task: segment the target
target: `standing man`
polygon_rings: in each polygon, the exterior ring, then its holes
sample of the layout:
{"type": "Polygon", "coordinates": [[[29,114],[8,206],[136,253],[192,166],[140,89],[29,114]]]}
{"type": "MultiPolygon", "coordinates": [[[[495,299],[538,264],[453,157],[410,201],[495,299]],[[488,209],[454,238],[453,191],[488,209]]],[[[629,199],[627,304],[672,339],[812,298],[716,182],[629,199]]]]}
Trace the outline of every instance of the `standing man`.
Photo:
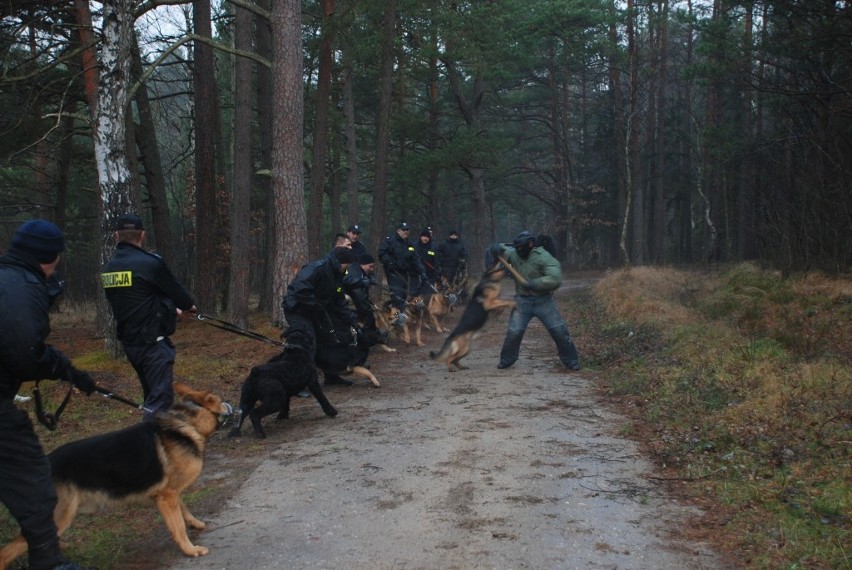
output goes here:
{"type": "Polygon", "coordinates": [[[82,393],[91,394],[95,389],[95,383],[88,374],[75,368],[64,354],[44,342],[50,333],[49,311],[55,299],[62,292],[62,285],[55,273],[64,245],[64,238],[57,226],[44,220],[31,220],[21,225],[14,234],[8,253],[0,258],[0,499],[20,526],[28,545],[29,568],[33,570],[79,570],[81,566],[61,559],[56,526],[53,519],[57,498],[49,463],[27,413],[16,407],[13,401],[23,381],[46,379],[69,379],[82,393]]]}
{"type": "Polygon", "coordinates": [[[561,285],[562,278],[561,267],[558,261],[542,247],[535,247],[535,237],[529,231],[522,231],[513,241],[513,248],[505,248],[499,244],[492,246],[493,256],[501,255],[527,280],[524,284],[515,279],[517,305],[510,315],[507,332],[501,352],[498,368],[502,370],[513,365],[518,358],[520,346],[526,329],[532,318],[536,317],[541,321],[556,344],[560,360],[565,367],[575,371],[580,369],[578,354],[566,324],[559,313],[551,293],[561,285]]]}
{"type": "Polygon", "coordinates": [[[194,300],[175,277],[159,255],[145,251],[142,246],[146,234],[141,218],[135,214],[124,214],[118,218],[115,228],[116,250],[102,270],[102,284],[117,324],[117,335],[131,364],[139,378],[144,394],[143,419],[150,420],[160,411],[168,409],[174,402],[173,373],[176,350],[169,337],[176,329],[176,318],[184,312],[197,312],[194,300]]]}
{"type": "Polygon", "coordinates": [[[424,293],[428,295],[433,292],[431,288],[440,285],[441,272],[438,264],[437,255],[432,242],[432,233],[430,229],[426,228],[421,233],[419,240],[415,245],[415,249],[424,267],[427,277],[427,283],[428,287],[424,287],[424,293]]]}
{"type": "Polygon", "coordinates": [[[464,246],[459,240],[459,235],[457,231],[451,230],[448,235],[448,239],[441,243],[437,249],[438,264],[442,273],[447,279],[451,286],[456,283],[457,278],[461,281],[466,263],[466,251],[464,246]]]}
{"type": "Polygon", "coordinates": [[[398,226],[395,234],[385,237],[379,247],[378,254],[379,259],[382,264],[391,294],[391,305],[404,312],[406,300],[410,290],[419,290],[420,286],[428,280],[422,263],[415,250],[414,246],[408,239],[410,228],[407,223],[403,221],[398,226]]]}
{"type": "Polygon", "coordinates": [[[360,260],[364,257],[369,255],[367,248],[362,241],[360,243],[360,236],[362,232],[360,225],[356,224],[349,227],[346,233],[347,237],[350,239],[352,251],[359,263],[364,263],[360,260]]]}

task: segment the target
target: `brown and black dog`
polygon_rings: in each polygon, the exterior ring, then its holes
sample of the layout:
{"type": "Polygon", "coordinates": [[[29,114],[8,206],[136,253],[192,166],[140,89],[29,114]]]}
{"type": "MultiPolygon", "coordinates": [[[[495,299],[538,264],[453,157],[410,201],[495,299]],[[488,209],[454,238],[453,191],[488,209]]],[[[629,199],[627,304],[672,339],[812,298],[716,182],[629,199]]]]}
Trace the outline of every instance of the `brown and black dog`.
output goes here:
{"type": "Polygon", "coordinates": [[[506,269],[502,263],[496,263],[487,269],[473,291],[471,299],[465,308],[458,322],[438,352],[430,351],[430,356],[434,359],[439,359],[445,362],[450,372],[456,369],[466,369],[458,362],[471,351],[471,341],[486,323],[490,315],[496,310],[515,307],[515,301],[500,299],[502,284],[506,269]]]}
{"type": "MultiPolygon", "coordinates": [[[[105,505],[112,503],[152,500],[158,508],[173,539],[187,556],[195,557],[207,554],[208,548],[191,543],[186,528],[205,529],[205,524],[192,515],[182,500],[181,494],[198,479],[203,467],[206,442],[219,426],[222,419],[232,414],[232,407],[210,392],[195,390],[184,384],[175,381],[176,403],[167,411],[159,413],[153,421],[142,422],[121,430],[90,437],[63,445],[49,454],[52,474],[58,497],[54,518],[60,535],[70,526],[78,512],[95,512],[105,505]]],[[[26,540],[20,535],[0,550],[0,569],[4,569],[28,550],[26,540]]]]}

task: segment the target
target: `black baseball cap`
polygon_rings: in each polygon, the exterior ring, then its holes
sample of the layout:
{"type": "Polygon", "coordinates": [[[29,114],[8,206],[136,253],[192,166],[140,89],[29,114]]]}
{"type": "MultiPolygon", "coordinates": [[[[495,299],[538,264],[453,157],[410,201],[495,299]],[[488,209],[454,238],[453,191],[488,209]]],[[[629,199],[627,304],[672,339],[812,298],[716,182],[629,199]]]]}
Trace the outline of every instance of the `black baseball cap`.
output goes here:
{"type": "Polygon", "coordinates": [[[119,216],[113,228],[117,231],[124,230],[145,230],[141,217],[135,214],[127,213],[119,216]]]}

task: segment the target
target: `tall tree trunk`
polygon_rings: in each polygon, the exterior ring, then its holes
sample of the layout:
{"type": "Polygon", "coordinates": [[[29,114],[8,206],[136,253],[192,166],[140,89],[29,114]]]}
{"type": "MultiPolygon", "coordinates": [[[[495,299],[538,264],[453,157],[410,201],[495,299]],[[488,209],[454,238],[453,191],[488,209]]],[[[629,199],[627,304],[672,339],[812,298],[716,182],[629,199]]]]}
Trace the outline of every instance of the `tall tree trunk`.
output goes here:
{"type": "Polygon", "coordinates": [[[274,243],[275,261],[273,272],[273,321],[281,326],[284,320],[281,303],[286,293],[287,285],[307,259],[306,222],[304,191],[303,154],[303,129],[304,113],[303,90],[303,54],[301,36],[301,3],[296,0],[276,0],[272,6],[273,72],[274,105],[273,126],[272,182],[275,199],[276,239],[274,243]]]}
{"type": "MultiPolygon", "coordinates": [[[[217,162],[216,139],[216,112],[217,102],[213,48],[204,42],[195,42],[193,75],[195,110],[194,128],[195,132],[195,161],[196,203],[195,246],[196,268],[195,290],[198,306],[203,311],[218,312],[217,292],[220,285],[217,272],[217,187],[216,166],[217,162]]],[[[196,34],[202,37],[212,38],[212,30],[210,0],[193,0],[193,20],[196,34]]]]}
{"type": "Polygon", "coordinates": [[[639,80],[640,56],[636,33],[636,6],[634,0],[627,0],[627,25],[628,51],[630,79],[628,110],[629,118],[627,158],[628,162],[629,185],[628,190],[630,194],[628,202],[633,201],[629,214],[625,216],[625,221],[630,224],[631,236],[624,236],[625,240],[630,239],[632,246],[628,252],[634,264],[643,264],[645,260],[645,211],[644,194],[642,185],[639,135],[640,137],[639,80]]]}
{"type": "MultiPolygon", "coordinates": [[[[264,201],[264,205],[261,209],[264,215],[263,222],[264,231],[263,240],[264,248],[257,256],[265,261],[261,265],[259,280],[261,287],[258,309],[266,313],[272,313],[275,306],[273,270],[275,263],[276,222],[275,201],[271,178],[272,164],[274,108],[273,103],[275,99],[272,70],[264,66],[257,66],[257,96],[258,136],[260,143],[260,155],[261,173],[256,175],[255,179],[264,201]]],[[[256,14],[255,18],[256,48],[258,54],[270,61],[274,59],[270,21],[256,14]]],[[[259,0],[258,5],[269,13],[272,8],[272,0],[259,0]]]]}
{"type": "Polygon", "coordinates": [[[660,0],[659,5],[658,61],[657,84],[657,118],[655,128],[655,177],[653,203],[653,256],[652,261],[659,264],[665,262],[665,221],[666,189],[665,185],[666,151],[665,145],[666,121],[667,57],[668,19],[668,0],[660,0]]]}
{"type": "Polygon", "coordinates": [[[622,263],[629,265],[630,260],[626,245],[626,236],[627,220],[625,216],[629,209],[628,200],[629,192],[628,178],[627,139],[621,82],[621,63],[619,55],[618,20],[616,2],[612,0],[610,4],[609,43],[608,48],[610,52],[608,64],[608,70],[613,114],[615,151],[614,155],[617,175],[616,180],[617,203],[621,229],[618,246],[622,263]]]}
{"type": "Polygon", "coordinates": [[[326,172],[326,150],[328,142],[328,122],[332,60],[332,48],[334,36],[333,19],[335,8],[335,0],[322,0],[323,19],[322,24],[322,38],[317,82],[315,122],[314,126],[311,174],[311,194],[308,218],[308,245],[311,258],[319,257],[321,251],[325,250],[322,238],[323,216],[323,199],[325,194],[326,172]]]}
{"type": "MultiPolygon", "coordinates": [[[[140,151],[140,157],[144,168],[149,205],[151,213],[151,224],[153,243],[149,242],[166,260],[174,260],[174,250],[165,179],[158,145],[155,125],[147,89],[144,85],[136,91],[135,102],[139,117],[139,124],[136,130],[136,143],[140,151]]],[[[133,77],[138,81],[143,72],[141,56],[134,34],[134,43],[132,53],[132,63],[133,77]]]]}
{"type": "MultiPolygon", "coordinates": [[[[237,56],[234,61],[233,153],[234,169],[231,201],[231,217],[230,280],[227,308],[230,321],[243,328],[247,327],[249,311],[251,243],[250,236],[252,169],[252,109],[251,105],[252,83],[252,63],[249,59],[237,56]]],[[[247,10],[235,4],[235,27],[234,46],[237,51],[249,52],[252,46],[252,14],[247,10]]]]}
{"type": "Polygon", "coordinates": [[[343,103],[345,126],[346,174],[347,218],[347,226],[358,223],[360,214],[358,191],[358,168],[357,141],[355,125],[356,120],[352,77],[351,58],[347,51],[344,55],[343,86],[343,103]]]}
{"type": "Polygon", "coordinates": [[[78,40],[83,49],[81,54],[83,82],[90,113],[94,117],[96,113],[97,105],[98,79],[97,55],[90,8],[88,0],[74,0],[78,40]]]}
{"type": "Polygon", "coordinates": [[[743,162],[740,172],[740,180],[737,207],[738,212],[737,255],[740,259],[754,259],[758,256],[755,199],[756,193],[756,182],[754,156],[754,115],[752,111],[754,107],[754,91],[748,80],[754,65],[753,43],[754,5],[750,2],[745,5],[745,26],[743,44],[744,48],[740,72],[745,79],[741,82],[743,90],[743,94],[741,106],[742,122],[746,134],[749,152],[744,153],[743,162]]]}
{"type": "MultiPolygon", "coordinates": [[[[462,165],[462,169],[468,174],[471,193],[471,226],[467,242],[469,264],[469,271],[475,275],[484,272],[484,252],[486,248],[486,237],[484,221],[488,213],[485,204],[484,169],[477,159],[466,159],[466,163],[462,165]]],[[[481,107],[485,90],[485,81],[480,77],[473,78],[472,92],[468,101],[462,89],[460,74],[456,68],[455,63],[449,60],[444,60],[451,89],[468,130],[476,136],[482,132],[481,107]]]]}
{"type": "Polygon", "coordinates": [[[384,234],[387,212],[388,166],[390,150],[390,125],[393,89],[394,53],[394,44],[396,33],[396,0],[386,0],[383,21],[383,27],[381,61],[381,71],[379,81],[379,107],[377,121],[376,165],[375,186],[373,197],[371,221],[371,230],[368,242],[368,250],[377,251],[380,239],[384,234]]]}
{"type": "MultiPolygon", "coordinates": [[[[94,144],[102,209],[101,237],[100,250],[102,264],[108,260],[112,252],[114,223],[118,216],[137,209],[132,200],[132,174],[128,167],[127,160],[126,118],[128,106],[128,81],[131,63],[130,49],[132,44],[134,0],[108,0],[103,3],[102,38],[94,139],[94,144]]],[[[119,348],[112,329],[104,297],[99,305],[99,326],[105,337],[107,351],[117,357],[119,348]]]]}

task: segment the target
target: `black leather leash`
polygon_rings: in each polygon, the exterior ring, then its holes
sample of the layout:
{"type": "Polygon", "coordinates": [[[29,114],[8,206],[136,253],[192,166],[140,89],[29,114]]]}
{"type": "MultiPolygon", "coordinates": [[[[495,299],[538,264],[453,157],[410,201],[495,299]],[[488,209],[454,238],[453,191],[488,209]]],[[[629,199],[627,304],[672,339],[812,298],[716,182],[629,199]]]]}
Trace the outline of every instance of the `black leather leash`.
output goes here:
{"type": "Polygon", "coordinates": [[[51,431],[55,431],[60,417],[71,397],[73,390],[73,384],[69,383],[69,389],[55,413],[45,412],[40,390],[39,389],[39,381],[36,381],[33,389],[35,412],[38,421],[46,428],[51,431]]]}
{"type": "MultiPolygon", "coordinates": [[[[58,408],[54,413],[46,412],[44,406],[39,386],[39,381],[36,381],[33,391],[34,399],[35,413],[38,420],[44,427],[51,431],[55,431],[60,417],[68,403],[75,387],[69,382],[69,389],[58,408]]],[[[95,391],[107,398],[121,402],[140,410],[145,410],[143,405],[118,395],[107,389],[96,385],[95,391]]]]}
{"type": "Polygon", "coordinates": [[[195,313],[194,318],[199,321],[210,326],[236,334],[278,346],[280,347],[285,346],[285,343],[265,336],[259,333],[242,328],[232,323],[213,316],[201,313],[195,313]]]}

